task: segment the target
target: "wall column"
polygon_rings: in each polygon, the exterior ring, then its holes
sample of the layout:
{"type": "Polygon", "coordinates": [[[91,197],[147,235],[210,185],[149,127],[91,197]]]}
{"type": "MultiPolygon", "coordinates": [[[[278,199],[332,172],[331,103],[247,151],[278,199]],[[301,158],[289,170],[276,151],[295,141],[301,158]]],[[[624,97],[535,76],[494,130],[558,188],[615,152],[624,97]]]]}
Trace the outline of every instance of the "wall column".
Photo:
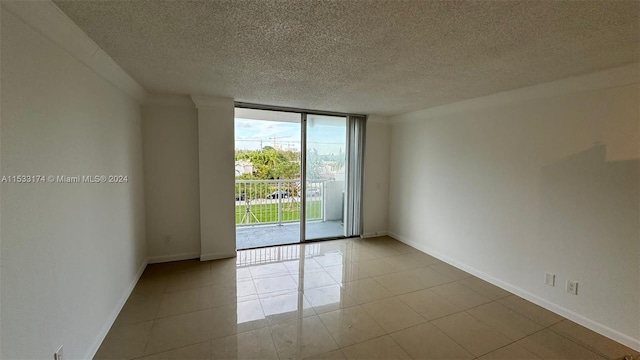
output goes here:
{"type": "Polygon", "coordinates": [[[201,246],[201,261],[232,257],[236,256],[234,186],[235,182],[234,167],[234,100],[230,98],[191,95],[198,111],[199,169],[201,246]]]}

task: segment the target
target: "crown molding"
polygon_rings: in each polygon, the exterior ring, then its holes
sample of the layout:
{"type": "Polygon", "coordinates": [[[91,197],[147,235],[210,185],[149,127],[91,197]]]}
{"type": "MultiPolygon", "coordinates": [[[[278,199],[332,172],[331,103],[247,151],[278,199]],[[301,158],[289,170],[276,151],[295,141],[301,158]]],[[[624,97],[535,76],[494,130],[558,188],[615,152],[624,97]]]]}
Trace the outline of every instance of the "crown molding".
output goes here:
{"type": "Polygon", "coordinates": [[[465,111],[471,111],[526,101],[560,96],[568,94],[629,85],[640,83],[640,63],[633,63],[627,65],[587,74],[535,85],[476,98],[461,101],[398,115],[391,117],[391,123],[408,122],[422,120],[465,111]]]}
{"type": "Polygon", "coordinates": [[[6,11],[47,39],[52,42],[121,90],[141,104],[147,96],[146,90],[139,84],[124,70],[66,15],[50,0],[42,1],[0,1],[1,10],[6,11]]]}

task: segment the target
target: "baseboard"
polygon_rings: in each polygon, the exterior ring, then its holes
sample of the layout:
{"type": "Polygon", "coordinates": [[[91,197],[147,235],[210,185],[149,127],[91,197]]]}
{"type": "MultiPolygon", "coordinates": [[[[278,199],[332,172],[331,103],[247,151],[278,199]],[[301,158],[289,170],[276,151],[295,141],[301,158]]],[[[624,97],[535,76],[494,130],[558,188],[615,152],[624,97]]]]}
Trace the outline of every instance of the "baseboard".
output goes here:
{"type": "Polygon", "coordinates": [[[390,236],[404,243],[439,259],[449,264],[459,268],[473,275],[536,304],[544,308],[579,324],[593,331],[640,352],[640,339],[636,339],[600,323],[547,300],[520,288],[511,284],[505,282],[476,269],[460,263],[423,245],[413,241],[399,234],[392,232],[388,232],[390,236]]]}
{"type": "Polygon", "coordinates": [[[110,316],[104,327],[103,327],[98,336],[97,340],[90,349],[85,359],[93,359],[96,354],[98,350],[125,304],[139,280],[145,269],[147,265],[146,259],[141,265],[135,277],[135,279],[121,298],[118,304],[110,316]]]}
{"type": "Polygon", "coordinates": [[[385,231],[377,231],[379,232],[374,232],[361,234],[360,238],[370,238],[383,236],[387,236],[389,232],[385,231]]]}
{"type": "Polygon", "coordinates": [[[162,263],[167,262],[186,260],[200,258],[200,252],[193,252],[191,253],[186,253],[171,255],[149,257],[147,261],[148,264],[162,263]]]}
{"type": "Polygon", "coordinates": [[[237,252],[233,251],[235,252],[221,253],[216,253],[204,254],[200,255],[200,260],[203,261],[207,261],[221,259],[236,257],[237,256],[237,252]]]}

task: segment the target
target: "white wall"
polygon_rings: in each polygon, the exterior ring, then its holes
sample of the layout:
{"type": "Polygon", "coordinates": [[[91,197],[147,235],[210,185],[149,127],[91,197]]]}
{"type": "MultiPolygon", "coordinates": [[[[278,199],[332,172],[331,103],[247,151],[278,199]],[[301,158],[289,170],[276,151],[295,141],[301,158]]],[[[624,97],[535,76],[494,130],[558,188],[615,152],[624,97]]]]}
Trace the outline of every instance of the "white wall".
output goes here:
{"type": "Polygon", "coordinates": [[[622,68],[403,115],[393,119],[391,143],[390,230],[392,235],[608,336],[636,348],[640,348],[640,285],[639,162],[640,154],[638,65],[622,68]],[[567,279],[579,281],[579,296],[567,294],[563,288],[567,279]],[[544,285],[544,272],[556,273],[556,288],[544,285]]]}
{"type": "Polygon", "coordinates": [[[363,198],[363,237],[368,237],[385,235],[388,230],[389,190],[389,170],[390,138],[391,128],[386,117],[372,115],[368,117],[366,132],[364,181],[363,198]]]}
{"type": "Polygon", "coordinates": [[[51,359],[59,345],[64,345],[66,359],[91,358],[145,264],[145,244],[140,107],[134,100],[62,49],[3,9],[1,19],[1,175],[127,175],[130,182],[123,184],[2,184],[1,273],[0,308],[3,359],[51,359]]]}
{"type": "Polygon", "coordinates": [[[161,95],[154,95],[149,97],[142,110],[142,123],[144,158],[145,197],[147,246],[149,263],[180,260],[200,257],[200,214],[198,156],[198,120],[196,107],[189,97],[184,97],[161,95]]]}
{"type": "Polygon", "coordinates": [[[201,260],[209,260],[236,256],[235,207],[235,179],[234,154],[235,150],[234,127],[234,99],[208,96],[197,96],[193,95],[192,98],[197,107],[198,113],[199,177],[200,192],[201,260]]]}

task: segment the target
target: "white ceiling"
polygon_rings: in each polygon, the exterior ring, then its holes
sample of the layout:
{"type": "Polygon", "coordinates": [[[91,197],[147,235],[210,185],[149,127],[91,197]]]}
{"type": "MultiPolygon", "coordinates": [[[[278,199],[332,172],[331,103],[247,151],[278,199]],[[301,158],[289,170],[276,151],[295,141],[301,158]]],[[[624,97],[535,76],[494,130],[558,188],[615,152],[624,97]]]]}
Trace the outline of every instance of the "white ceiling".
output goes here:
{"type": "Polygon", "coordinates": [[[387,115],[398,114],[640,61],[640,2],[636,1],[349,1],[158,1],[154,0],[116,1],[53,0],[61,9],[148,91],[153,93],[218,95],[244,102],[332,111],[387,115]]]}

